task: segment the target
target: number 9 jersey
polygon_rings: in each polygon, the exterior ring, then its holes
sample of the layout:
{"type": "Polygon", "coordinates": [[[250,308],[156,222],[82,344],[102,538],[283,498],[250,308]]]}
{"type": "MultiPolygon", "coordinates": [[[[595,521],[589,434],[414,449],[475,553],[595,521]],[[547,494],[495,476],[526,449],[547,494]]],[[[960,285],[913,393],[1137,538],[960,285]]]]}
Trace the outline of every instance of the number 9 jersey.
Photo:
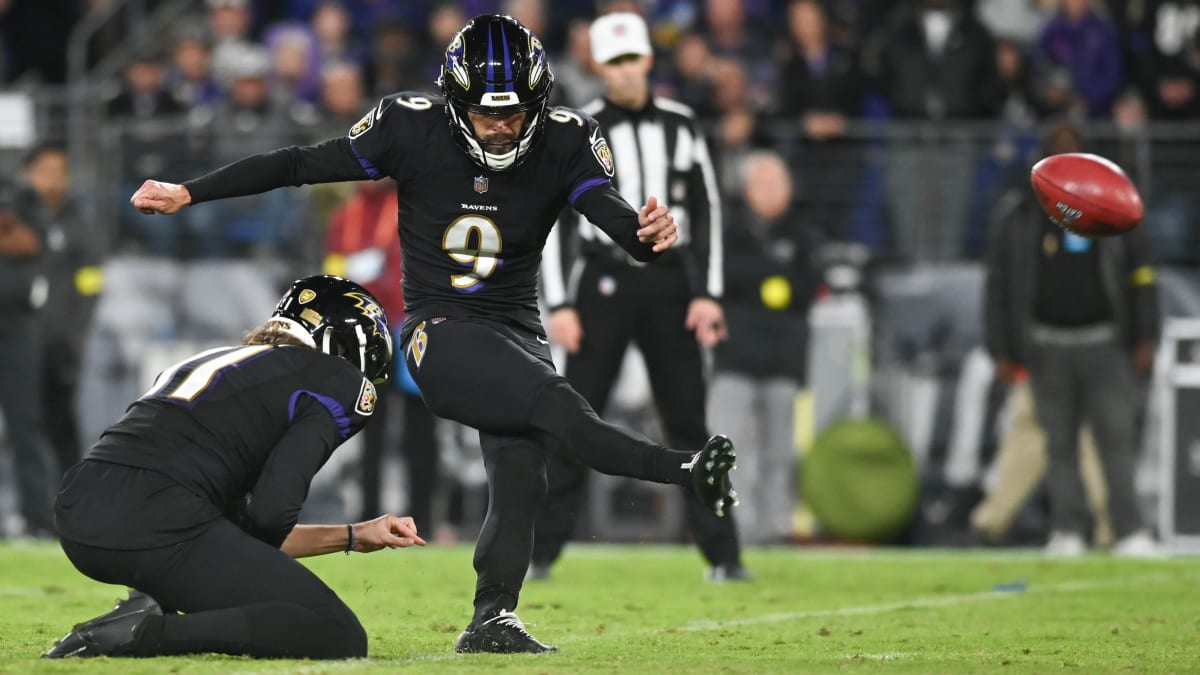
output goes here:
{"type": "MultiPolygon", "coordinates": [[[[406,308],[405,340],[416,323],[432,317],[480,316],[517,323],[541,333],[537,304],[537,278],[542,249],[563,205],[569,204],[588,216],[580,197],[598,189],[612,191],[614,159],[595,119],[569,108],[547,108],[544,134],[521,164],[499,172],[479,167],[454,141],[442,97],[406,92],[385,97],[349,131],[349,141],[356,160],[371,179],[393,177],[397,183],[406,308]]],[[[636,212],[619,219],[596,223],[616,240],[636,247],[636,212]]]]}

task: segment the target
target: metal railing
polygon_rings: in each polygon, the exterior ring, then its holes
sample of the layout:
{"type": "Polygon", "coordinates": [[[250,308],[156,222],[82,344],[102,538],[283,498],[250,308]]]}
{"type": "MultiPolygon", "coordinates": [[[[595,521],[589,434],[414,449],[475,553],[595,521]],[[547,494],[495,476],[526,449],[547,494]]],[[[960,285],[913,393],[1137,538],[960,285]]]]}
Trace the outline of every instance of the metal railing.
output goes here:
{"type": "MultiPolygon", "coordinates": [[[[1041,130],[980,123],[927,125],[903,122],[881,123],[856,122],[835,142],[807,143],[794,125],[778,124],[767,128],[793,172],[797,207],[805,220],[832,238],[864,243],[878,256],[907,261],[944,261],[980,257],[986,244],[988,226],[996,205],[1005,194],[1028,189],[1028,167],[1041,156],[1041,130]]],[[[140,184],[146,177],[181,181],[260,149],[321,140],[320,131],[266,129],[253,135],[252,147],[226,129],[198,126],[183,118],[108,122],[95,137],[97,155],[87,158],[97,166],[96,180],[87,191],[102,201],[94,206],[116,233],[122,232],[120,205],[102,203],[104,199],[140,184]]],[[[1089,148],[1122,163],[1139,184],[1147,203],[1147,226],[1153,233],[1164,261],[1200,264],[1200,155],[1200,124],[1153,124],[1131,133],[1105,124],[1085,128],[1089,148]]],[[[747,149],[729,149],[714,141],[723,195],[734,208],[741,191],[738,160],[747,149]]],[[[305,223],[304,231],[320,231],[324,223],[305,223]]],[[[306,193],[283,191],[297,199],[310,199],[306,193]]],[[[274,203],[287,205],[288,196],[274,203]]]]}

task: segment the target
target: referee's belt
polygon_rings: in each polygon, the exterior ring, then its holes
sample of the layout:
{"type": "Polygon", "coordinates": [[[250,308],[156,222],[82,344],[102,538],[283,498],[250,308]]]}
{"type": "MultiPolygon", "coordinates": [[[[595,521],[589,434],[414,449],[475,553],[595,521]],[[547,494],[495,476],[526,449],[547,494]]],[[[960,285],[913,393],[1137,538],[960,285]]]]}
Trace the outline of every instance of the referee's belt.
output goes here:
{"type": "Polygon", "coordinates": [[[1101,344],[1114,341],[1117,336],[1117,327],[1112,321],[1090,325],[1075,327],[1058,327],[1034,323],[1030,330],[1030,335],[1034,343],[1041,345],[1071,347],[1101,344]]]}

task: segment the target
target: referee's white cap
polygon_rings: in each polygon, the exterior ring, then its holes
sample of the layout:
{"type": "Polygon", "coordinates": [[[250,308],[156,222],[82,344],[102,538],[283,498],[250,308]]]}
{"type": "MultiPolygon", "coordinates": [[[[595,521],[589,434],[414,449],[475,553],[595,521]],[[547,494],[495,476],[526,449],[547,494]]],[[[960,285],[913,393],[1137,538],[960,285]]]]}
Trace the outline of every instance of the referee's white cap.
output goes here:
{"type": "Polygon", "coordinates": [[[653,52],[646,23],[639,15],[627,12],[621,12],[602,15],[592,23],[589,29],[592,57],[598,63],[605,63],[621,56],[632,54],[639,55],[651,55],[653,52]]]}

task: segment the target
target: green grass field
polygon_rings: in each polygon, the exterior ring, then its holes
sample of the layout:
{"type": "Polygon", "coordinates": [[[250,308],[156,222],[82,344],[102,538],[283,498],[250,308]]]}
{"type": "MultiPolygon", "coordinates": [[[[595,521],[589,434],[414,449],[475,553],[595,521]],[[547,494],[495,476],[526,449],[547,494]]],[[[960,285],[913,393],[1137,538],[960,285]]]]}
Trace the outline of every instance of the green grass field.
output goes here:
{"type": "Polygon", "coordinates": [[[0,545],[0,672],[211,673],[344,673],[364,671],[456,672],[500,669],[512,672],[775,672],[874,671],[903,672],[1200,672],[1200,560],[1126,561],[1097,556],[1076,560],[1048,560],[1031,553],[828,550],[799,549],[750,551],[746,560],[758,578],[753,583],[716,585],[701,582],[702,565],[693,548],[577,546],[569,550],[552,580],[527,584],[519,612],[535,636],[560,648],[559,654],[540,656],[458,656],[451,646],[468,619],[473,581],[470,547],[442,547],[312,559],[311,567],[336,589],[360,617],[370,637],[370,660],[343,662],[260,661],[216,656],[138,660],[42,661],[37,656],[74,623],[106,611],[125,590],[96,583],[75,572],[56,545],[0,545]]]}

